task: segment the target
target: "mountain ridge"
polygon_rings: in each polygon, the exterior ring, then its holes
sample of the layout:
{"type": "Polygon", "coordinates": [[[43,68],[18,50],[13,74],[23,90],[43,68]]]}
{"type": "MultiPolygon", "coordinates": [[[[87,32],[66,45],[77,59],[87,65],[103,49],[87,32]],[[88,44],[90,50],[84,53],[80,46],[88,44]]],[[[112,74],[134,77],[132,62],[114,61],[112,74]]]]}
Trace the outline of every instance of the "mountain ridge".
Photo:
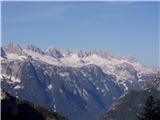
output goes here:
{"type": "Polygon", "coordinates": [[[4,49],[8,47],[11,47],[16,46],[22,50],[23,51],[22,49],[27,49],[32,51],[37,52],[41,54],[46,54],[44,53],[50,49],[54,49],[61,53],[61,54],[64,53],[69,53],[67,54],[75,53],[79,54],[79,58],[81,56],[88,56],[94,54],[100,55],[100,56],[105,58],[106,57],[110,56],[115,57],[121,59],[121,58],[123,59],[125,58],[129,60],[134,62],[138,62],[138,60],[134,57],[130,55],[128,56],[123,56],[123,57],[119,55],[116,55],[109,51],[101,50],[100,50],[84,51],[76,49],[70,50],[58,48],[52,47],[54,46],[49,46],[49,47],[43,50],[33,44],[29,44],[25,47],[24,48],[20,47],[20,45],[14,42],[12,42],[10,43],[3,46],[2,45],[2,49],[4,49]]]}

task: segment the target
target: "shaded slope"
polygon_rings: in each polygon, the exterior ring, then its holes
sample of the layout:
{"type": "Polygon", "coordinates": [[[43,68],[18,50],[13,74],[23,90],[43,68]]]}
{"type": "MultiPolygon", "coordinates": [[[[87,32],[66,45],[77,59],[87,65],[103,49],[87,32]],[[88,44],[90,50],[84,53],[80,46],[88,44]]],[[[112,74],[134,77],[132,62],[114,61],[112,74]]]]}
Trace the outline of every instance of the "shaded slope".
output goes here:
{"type": "Polygon", "coordinates": [[[50,111],[47,109],[37,105],[31,103],[27,101],[21,100],[19,100],[16,98],[3,91],[1,93],[1,120],[67,120],[67,119],[61,116],[57,113],[50,111]]]}
{"type": "Polygon", "coordinates": [[[144,105],[147,99],[148,98],[153,95],[154,99],[160,99],[160,88],[159,90],[160,85],[160,81],[158,79],[155,83],[155,81],[151,82],[146,84],[146,85],[143,89],[139,90],[135,90],[127,92],[124,96],[119,99],[119,100],[112,104],[111,108],[103,115],[102,116],[99,120],[137,120],[138,118],[137,116],[142,112],[143,112],[144,105]],[[148,84],[149,84],[149,86],[147,85],[148,84]]]}

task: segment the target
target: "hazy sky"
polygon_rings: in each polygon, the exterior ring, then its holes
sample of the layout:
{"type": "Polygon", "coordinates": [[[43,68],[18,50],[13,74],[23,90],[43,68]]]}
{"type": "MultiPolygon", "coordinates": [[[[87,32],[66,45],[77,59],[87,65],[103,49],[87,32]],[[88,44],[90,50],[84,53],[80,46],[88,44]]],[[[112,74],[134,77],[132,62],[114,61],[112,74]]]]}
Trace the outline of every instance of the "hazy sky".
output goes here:
{"type": "Polygon", "coordinates": [[[23,46],[32,43],[41,48],[44,49],[51,45],[58,48],[77,49],[87,50],[87,51],[96,49],[112,51],[115,54],[126,56],[131,55],[135,57],[143,63],[148,66],[158,66],[159,58],[159,38],[158,34],[160,33],[158,29],[160,27],[159,23],[159,6],[158,2],[2,2],[2,44],[6,44],[10,42],[15,42],[23,46]]]}

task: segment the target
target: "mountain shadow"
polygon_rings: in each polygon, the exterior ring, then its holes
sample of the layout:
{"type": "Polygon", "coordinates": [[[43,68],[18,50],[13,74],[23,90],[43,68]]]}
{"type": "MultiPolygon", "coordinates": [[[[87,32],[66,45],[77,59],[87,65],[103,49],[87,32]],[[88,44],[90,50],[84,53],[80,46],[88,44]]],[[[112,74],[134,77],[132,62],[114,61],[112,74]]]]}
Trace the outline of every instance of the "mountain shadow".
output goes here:
{"type": "Polygon", "coordinates": [[[148,97],[148,98],[145,103],[143,110],[144,111],[137,116],[139,120],[160,120],[160,99],[156,99],[152,96],[148,97]]]}
{"type": "Polygon", "coordinates": [[[67,120],[66,118],[60,115],[59,114],[42,107],[38,105],[36,105],[24,100],[20,100],[10,95],[2,90],[1,93],[1,120],[67,120]]]}

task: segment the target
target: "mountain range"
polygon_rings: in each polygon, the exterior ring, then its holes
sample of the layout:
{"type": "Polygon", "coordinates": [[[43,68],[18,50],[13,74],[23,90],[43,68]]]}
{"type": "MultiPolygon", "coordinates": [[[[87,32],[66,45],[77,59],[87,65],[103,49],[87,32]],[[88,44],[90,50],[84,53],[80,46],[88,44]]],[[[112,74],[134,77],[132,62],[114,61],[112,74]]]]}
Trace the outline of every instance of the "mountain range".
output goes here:
{"type": "Polygon", "coordinates": [[[58,49],[51,47],[45,50],[41,50],[41,49],[31,44],[24,48],[19,45],[15,43],[11,43],[1,47],[1,76],[0,74],[2,90],[3,89],[12,95],[18,98],[28,100],[36,104],[43,106],[61,114],[72,120],[94,120],[98,118],[104,111],[110,107],[112,103],[129,90],[135,90],[139,89],[143,86],[145,82],[153,78],[160,70],[159,68],[151,68],[145,66],[133,57],[122,57],[111,54],[113,53],[102,51],[95,51],[87,52],[79,50],[72,50],[58,49]]]}

